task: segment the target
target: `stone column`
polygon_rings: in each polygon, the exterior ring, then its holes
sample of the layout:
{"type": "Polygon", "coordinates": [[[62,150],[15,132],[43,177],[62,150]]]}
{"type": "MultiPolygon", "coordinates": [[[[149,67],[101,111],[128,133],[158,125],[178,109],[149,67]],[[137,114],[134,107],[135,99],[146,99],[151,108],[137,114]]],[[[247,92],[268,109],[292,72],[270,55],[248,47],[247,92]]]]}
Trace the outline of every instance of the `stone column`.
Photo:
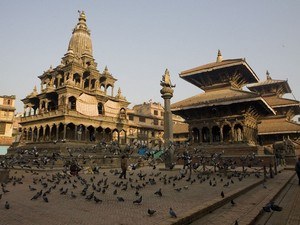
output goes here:
{"type": "Polygon", "coordinates": [[[223,143],[224,142],[223,131],[223,126],[220,126],[220,142],[223,143]]]}
{"type": "Polygon", "coordinates": [[[67,126],[68,125],[64,124],[63,137],[64,141],[66,138],[66,130],[67,126]]]}
{"type": "Polygon", "coordinates": [[[161,96],[164,100],[164,145],[167,156],[166,157],[165,163],[165,167],[170,169],[173,167],[174,153],[174,146],[172,145],[173,139],[173,124],[172,115],[170,107],[170,100],[173,96],[174,89],[173,91],[172,87],[173,88],[176,86],[171,84],[170,75],[168,70],[167,68],[160,84],[162,87],[161,91],[160,89],[161,96]]]}

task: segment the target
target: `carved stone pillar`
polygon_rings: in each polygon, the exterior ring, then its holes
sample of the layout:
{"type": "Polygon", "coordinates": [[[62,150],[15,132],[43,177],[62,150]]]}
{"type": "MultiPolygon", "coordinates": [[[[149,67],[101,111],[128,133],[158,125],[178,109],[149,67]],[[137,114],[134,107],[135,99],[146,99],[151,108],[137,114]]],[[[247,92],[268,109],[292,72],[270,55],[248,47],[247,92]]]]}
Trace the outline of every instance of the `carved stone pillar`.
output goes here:
{"type": "Polygon", "coordinates": [[[167,152],[167,154],[165,162],[165,167],[170,169],[173,168],[174,152],[174,146],[172,145],[173,139],[173,124],[172,115],[170,107],[170,100],[173,96],[174,89],[173,91],[173,89],[175,86],[171,84],[170,75],[168,70],[166,69],[165,73],[162,80],[160,84],[162,87],[161,91],[160,89],[161,96],[164,100],[164,134],[165,148],[167,152]]]}
{"type": "Polygon", "coordinates": [[[62,125],[64,126],[63,134],[63,138],[65,141],[66,137],[66,131],[67,125],[66,124],[62,125]]]}

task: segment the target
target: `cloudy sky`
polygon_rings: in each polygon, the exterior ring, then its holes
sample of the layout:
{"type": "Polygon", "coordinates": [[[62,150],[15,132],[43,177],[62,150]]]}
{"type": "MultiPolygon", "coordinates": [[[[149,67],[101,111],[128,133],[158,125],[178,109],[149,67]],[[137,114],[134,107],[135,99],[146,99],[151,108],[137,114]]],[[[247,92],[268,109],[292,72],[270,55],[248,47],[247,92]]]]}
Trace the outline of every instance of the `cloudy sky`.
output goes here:
{"type": "MultiPolygon", "coordinates": [[[[160,87],[159,82],[166,68],[170,70],[172,80],[176,85],[172,103],[202,92],[197,88],[181,79],[178,75],[181,71],[215,61],[218,49],[220,49],[224,59],[235,58],[245,58],[260,79],[264,80],[267,69],[273,79],[288,79],[290,85],[296,98],[300,98],[299,80],[300,50],[300,1],[292,0],[256,0],[250,1],[230,0],[226,1],[208,0],[170,0],[100,1],[84,0],[80,1],[72,0],[60,0],[42,1],[38,0],[16,1],[1,0],[0,29],[0,66],[1,70],[0,95],[17,95],[17,112],[23,112],[23,105],[20,100],[30,93],[36,84],[39,91],[40,83],[38,77],[51,66],[56,67],[67,50],[68,45],[72,30],[77,22],[78,16],[78,10],[84,10],[87,17],[87,24],[91,32],[93,43],[93,52],[100,71],[107,65],[111,73],[118,79],[116,86],[121,88],[122,92],[133,105],[151,100],[162,102],[159,91],[160,87]]],[[[293,98],[292,94],[285,97],[293,98]]]]}

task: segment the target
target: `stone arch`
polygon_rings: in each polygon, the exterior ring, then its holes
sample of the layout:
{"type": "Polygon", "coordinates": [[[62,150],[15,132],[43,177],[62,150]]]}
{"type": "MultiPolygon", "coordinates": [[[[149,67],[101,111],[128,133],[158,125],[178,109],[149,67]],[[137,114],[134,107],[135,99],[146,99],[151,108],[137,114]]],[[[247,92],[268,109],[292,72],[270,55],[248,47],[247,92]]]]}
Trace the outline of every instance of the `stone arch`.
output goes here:
{"type": "Polygon", "coordinates": [[[123,145],[126,144],[127,134],[126,136],[126,132],[123,128],[119,133],[119,144],[123,145]]]}
{"type": "Polygon", "coordinates": [[[73,80],[76,86],[79,86],[81,82],[81,77],[79,73],[75,73],[73,76],[73,80]]]}
{"type": "Polygon", "coordinates": [[[243,127],[241,123],[236,123],[234,126],[234,141],[238,142],[243,141],[243,127]]]}
{"type": "Polygon", "coordinates": [[[91,125],[87,127],[88,133],[88,137],[90,142],[94,142],[96,140],[95,133],[95,128],[91,125]]]}
{"type": "Polygon", "coordinates": [[[104,131],[104,140],[108,142],[112,140],[112,131],[108,126],[104,131]]]}
{"type": "Polygon", "coordinates": [[[80,124],[79,126],[78,124],[77,131],[77,140],[81,141],[85,141],[86,139],[86,134],[85,136],[86,131],[86,127],[82,124],[80,124]]]}
{"type": "Polygon", "coordinates": [[[28,133],[27,128],[23,128],[23,133],[22,131],[23,135],[22,140],[25,141],[27,141],[28,133]]]}
{"type": "Polygon", "coordinates": [[[59,123],[58,128],[58,138],[59,140],[63,140],[64,138],[64,124],[63,123],[59,123]]]}
{"type": "Polygon", "coordinates": [[[221,136],[220,127],[218,126],[213,126],[212,129],[212,141],[215,142],[220,142],[221,140],[221,136]]]}
{"type": "Polygon", "coordinates": [[[33,129],[30,127],[29,126],[28,133],[28,140],[26,141],[32,141],[33,135],[33,129]]]}
{"type": "Polygon", "coordinates": [[[113,95],[113,85],[109,84],[107,84],[105,90],[106,95],[108,92],[109,94],[108,95],[114,96],[113,95]]]}
{"type": "Polygon", "coordinates": [[[96,85],[96,79],[92,79],[91,82],[91,89],[95,89],[96,85]]]}
{"type": "Polygon", "coordinates": [[[84,80],[84,89],[89,89],[89,82],[90,82],[88,78],[84,80]]]}
{"type": "Polygon", "coordinates": [[[225,124],[225,126],[224,124],[222,128],[223,136],[223,140],[224,142],[228,142],[231,141],[232,136],[231,131],[231,126],[229,124],[225,124]]]}
{"type": "Polygon", "coordinates": [[[33,132],[33,142],[37,142],[38,132],[38,130],[36,126],[35,125],[33,132]]]}
{"type": "Polygon", "coordinates": [[[100,90],[104,92],[105,92],[105,84],[101,84],[100,86],[100,90]]]}
{"type": "Polygon", "coordinates": [[[56,134],[57,132],[57,128],[56,124],[53,124],[51,129],[51,133],[50,136],[51,140],[57,140],[56,134]]]}
{"type": "Polygon", "coordinates": [[[75,140],[75,124],[73,123],[68,123],[66,127],[66,139],[71,140],[75,140]]]}
{"type": "Polygon", "coordinates": [[[119,131],[116,129],[115,128],[112,132],[112,141],[114,141],[118,142],[119,138],[119,131]]]}
{"type": "Polygon", "coordinates": [[[96,128],[96,140],[99,141],[104,141],[104,129],[100,126],[96,128]]]}
{"type": "Polygon", "coordinates": [[[45,127],[45,133],[44,131],[45,135],[44,133],[44,139],[45,141],[49,141],[51,139],[50,136],[50,126],[47,124],[45,127]]]}
{"type": "Polygon", "coordinates": [[[193,142],[195,143],[199,143],[200,141],[200,132],[198,128],[194,127],[193,129],[192,127],[192,132],[193,142]]]}
{"type": "Polygon", "coordinates": [[[76,98],[74,96],[70,96],[68,99],[69,105],[68,103],[68,108],[71,110],[76,110],[76,98]]]}
{"type": "Polygon", "coordinates": [[[210,131],[208,127],[203,127],[202,130],[202,140],[205,144],[206,143],[210,142],[210,131]]]}
{"type": "Polygon", "coordinates": [[[126,119],[126,109],[125,108],[121,108],[120,111],[119,115],[120,119],[126,119]]]}
{"type": "Polygon", "coordinates": [[[44,139],[44,128],[45,127],[41,126],[40,127],[38,130],[39,134],[39,138],[38,141],[43,141],[44,139]]]}

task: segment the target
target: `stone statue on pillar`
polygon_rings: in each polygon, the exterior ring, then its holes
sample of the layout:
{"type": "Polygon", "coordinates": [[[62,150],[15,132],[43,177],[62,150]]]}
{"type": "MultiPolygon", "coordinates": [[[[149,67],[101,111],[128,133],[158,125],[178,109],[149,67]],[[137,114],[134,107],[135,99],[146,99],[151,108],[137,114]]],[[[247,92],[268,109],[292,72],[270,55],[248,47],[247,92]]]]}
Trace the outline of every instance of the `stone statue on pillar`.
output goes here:
{"type": "Polygon", "coordinates": [[[161,80],[160,85],[163,87],[160,91],[161,95],[164,100],[164,145],[166,157],[165,158],[165,167],[169,169],[172,169],[174,164],[173,165],[174,157],[173,134],[173,124],[172,115],[170,107],[170,100],[173,96],[173,94],[175,85],[172,85],[170,78],[169,70],[167,69],[166,68],[165,73],[162,77],[162,82],[161,80]]]}

